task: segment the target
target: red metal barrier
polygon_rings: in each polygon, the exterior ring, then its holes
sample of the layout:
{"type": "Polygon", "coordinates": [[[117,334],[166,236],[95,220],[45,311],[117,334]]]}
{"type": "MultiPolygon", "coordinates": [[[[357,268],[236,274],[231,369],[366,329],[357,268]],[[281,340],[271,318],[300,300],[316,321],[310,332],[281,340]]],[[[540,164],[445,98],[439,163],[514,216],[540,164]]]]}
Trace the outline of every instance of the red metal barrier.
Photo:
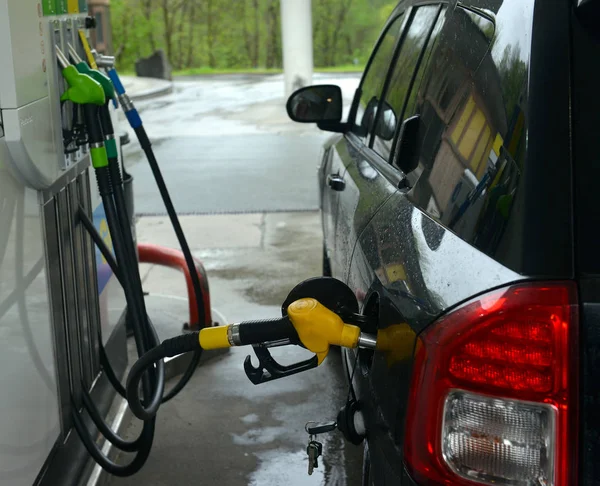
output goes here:
{"type": "MultiPolygon", "coordinates": [[[[189,326],[191,330],[200,330],[200,322],[195,293],[193,288],[191,276],[188,270],[183,253],[179,250],[146,243],[138,244],[139,259],[140,263],[151,263],[178,269],[184,273],[186,281],[188,295],[189,313],[189,326]]],[[[207,276],[204,268],[200,260],[194,259],[196,270],[200,283],[204,308],[204,324],[208,327],[212,326],[209,288],[207,276]]]]}

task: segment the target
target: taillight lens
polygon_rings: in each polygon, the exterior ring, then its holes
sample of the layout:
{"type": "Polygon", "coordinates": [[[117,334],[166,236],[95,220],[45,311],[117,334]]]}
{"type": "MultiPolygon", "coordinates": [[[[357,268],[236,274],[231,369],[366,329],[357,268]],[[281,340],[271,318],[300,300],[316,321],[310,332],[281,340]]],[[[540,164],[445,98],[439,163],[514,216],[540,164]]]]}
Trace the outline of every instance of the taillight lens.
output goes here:
{"type": "Polygon", "coordinates": [[[404,452],[407,468],[419,484],[564,485],[575,484],[577,441],[577,341],[576,288],[572,282],[515,285],[480,297],[454,310],[426,329],[418,339],[410,394],[404,452]]]}
{"type": "Polygon", "coordinates": [[[442,453],[445,461],[457,475],[482,481],[493,482],[497,484],[499,480],[512,480],[509,484],[530,485],[542,485],[551,484],[554,476],[554,463],[555,445],[554,436],[556,411],[552,406],[536,403],[494,398],[455,390],[448,395],[445,402],[442,430],[442,453]]]}

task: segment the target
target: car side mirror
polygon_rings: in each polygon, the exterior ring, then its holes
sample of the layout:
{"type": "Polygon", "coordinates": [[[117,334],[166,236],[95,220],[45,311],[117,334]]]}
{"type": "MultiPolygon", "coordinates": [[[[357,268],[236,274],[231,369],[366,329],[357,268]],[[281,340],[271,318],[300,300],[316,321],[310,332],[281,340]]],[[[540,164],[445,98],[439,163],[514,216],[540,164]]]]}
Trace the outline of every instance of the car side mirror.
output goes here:
{"type": "Polygon", "coordinates": [[[340,87],[336,85],[315,85],[302,88],[294,92],[288,99],[286,106],[287,113],[291,120],[302,123],[316,123],[322,129],[332,131],[341,131],[344,126],[341,122],[343,105],[342,100],[342,93],[340,87]]]}

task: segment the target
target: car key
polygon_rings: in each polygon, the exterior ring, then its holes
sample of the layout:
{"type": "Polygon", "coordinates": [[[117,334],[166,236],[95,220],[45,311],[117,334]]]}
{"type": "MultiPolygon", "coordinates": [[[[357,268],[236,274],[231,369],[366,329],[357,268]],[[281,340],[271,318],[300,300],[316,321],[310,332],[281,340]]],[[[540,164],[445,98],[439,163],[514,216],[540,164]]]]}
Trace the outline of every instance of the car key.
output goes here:
{"type": "Polygon", "coordinates": [[[337,424],[334,420],[329,422],[308,422],[305,426],[305,430],[309,435],[309,443],[307,447],[307,452],[309,460],[308,474],[312,475],[314,468],[318,468],[318,459],[322,454],[322,444],[314,439],[319,434],[331,432],[337,428],[337,424]]]}
{"type": "Polygon", "coordinates": [[[308,461],[309,459],[308,466],[308,474],[311,475],[313,474],[314,468],[318,468],[318,459],[322,452],[322,444],[316,440],[312,439],[313,436],[311,435],[309,443],[307,447],[308,461]]]}

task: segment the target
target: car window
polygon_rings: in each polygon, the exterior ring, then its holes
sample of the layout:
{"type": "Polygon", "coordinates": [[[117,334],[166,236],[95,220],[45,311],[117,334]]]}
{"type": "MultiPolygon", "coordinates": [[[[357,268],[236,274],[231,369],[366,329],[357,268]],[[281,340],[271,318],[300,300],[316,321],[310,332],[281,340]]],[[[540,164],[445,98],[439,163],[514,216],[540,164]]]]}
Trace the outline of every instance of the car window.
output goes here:
{"type": "Polygon", "coordinates": [[[384,83],[402,27],[405,17],[401,15],[391,22],[382,37],[376,50],[373,55],[363,79],[360,89],[357,110],[352,130],[362,141],[366,143],[367,137],[371,133],[379,100],[381,96],[384,83]]]}
{"type": "Polygon", "coordinates": [[[412,86],[414,73],[422,57],[423,50],[428,40],[440,9],[438,5],[422,6],[412,13],[410,25],[402,39],[402,44],[391,75],[389,85],[384,96],[384,100],[380,107],[380,114],[377,118],[372,145],[374,150],[388,161],[394,136],[398,123],[403,119],[404,105],[412,86]]]}
{"type": "Polygon", "coordinates": [[[416,98],[414,111],[420,115],[418,135],[419,159],[417,168],[406,176],[413,188],[407,196],[432,217],[467,241],[494,257],[501,249],[502,238],[517,194],[526,154],[527,114],[527,89],[533,8],[533,1],[507,0],[494,13],[493,21],[483,13],[457,8],[443,28],[416,98]]]}
{"type": "Polygon", "coordinates": [[[438,17],[429,39],[421,62],[418,69],[413,86],[409,94],[402,117],[403,120],[415,114],[416,112],[417,95],[421,88],[424,76],[427,71],[433,50],[437,44],[437,42],[445,20],[445,7],[443,7],[438,17]]]}

